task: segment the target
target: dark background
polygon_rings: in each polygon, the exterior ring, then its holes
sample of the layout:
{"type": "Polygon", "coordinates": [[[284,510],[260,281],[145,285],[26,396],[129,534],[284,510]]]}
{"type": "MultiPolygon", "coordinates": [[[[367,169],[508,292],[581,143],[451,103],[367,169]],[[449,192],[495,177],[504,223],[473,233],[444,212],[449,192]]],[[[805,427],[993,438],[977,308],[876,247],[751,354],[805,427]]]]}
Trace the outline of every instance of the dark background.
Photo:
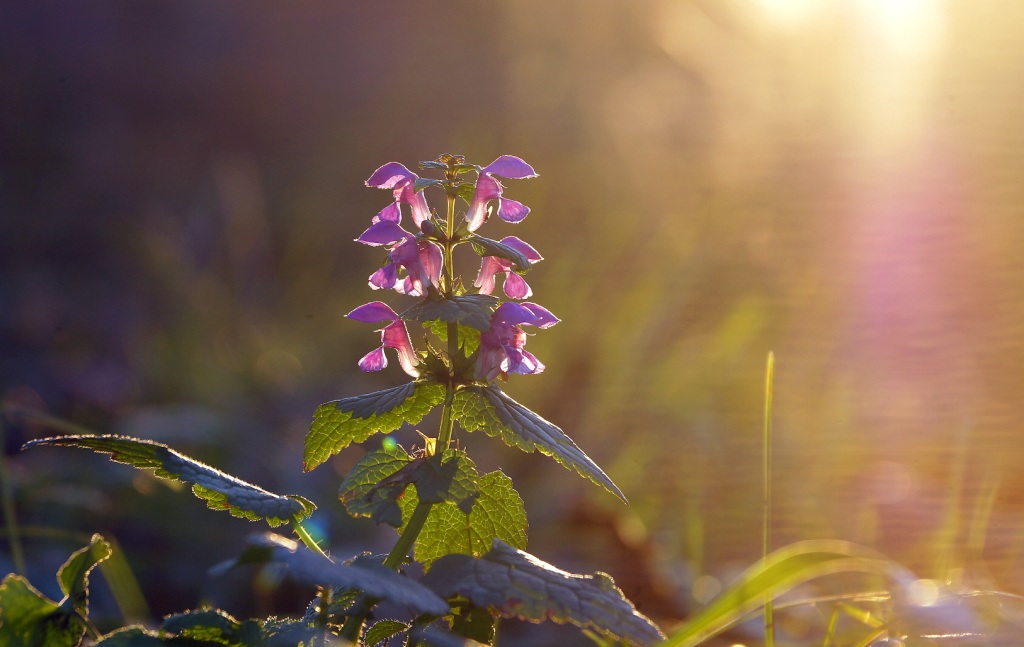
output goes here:
{"type": "MultiPolygon", "coordinates": [[[[1024,335],[1024,244],[1021,5],[1004,0],[968,3],[768,0],[507,2],[210,3],[206,2],[7,2],[0,6],[0,396],[7,406],[45,411],[93,430],[152,438],[276,492],[304,494],[320,504],[314,521],[336,554],[390,547],[392,532],[346,519],[335,497],[339,479],[362,452],[355,447],[308,475],[300,469],[304,435],[318,403],[401,383],[399,368],[361,375],[354,362],[377,343],[371,328],[342,317],[356,305],[381,297],[364,286],[381,253],[352,242],[389,198],[362,183],[383,162],[415,163],[451,151],[482,165],[507,152],[531,162],[540,178],[507,182],[507,194],[534,209],[523,225],[492,225],[489,236],[519,235],[546,256],[528,277],[538,301],[564,319],[528,345],[549,367],[543,375],[512,378],[508,393],[561,426],[626,492],[631,508],[540,455],[524,455],[480,434],[458,436],[483,468],[503,467],[523,494],[531,523],[530,551],[571,571],[607,570],[644,611],[669,627],[760,555],[762,420],[765,354],[776,352],[774,545],[823,536],[860,542],[883,551],[924,577],[1023,593],[1021,507],[1024,335]]],[[[119,541],[146,603],[133,619],[146,621],[208,601],[238,615],[300,612],[309,595],[262,573],[210,579],[206,569],[236,554],[246,534],[263,528],[216,513],[146,474],[70,449],[16,449],[54,431],[9,415],[5,423],[6,470],[25,532],[31,581],[58,598],[51,575],[66,555],[97,531],[119,541]]],[[[118,623],[119,610],[101,600],[97,611],[118,623]]]]}

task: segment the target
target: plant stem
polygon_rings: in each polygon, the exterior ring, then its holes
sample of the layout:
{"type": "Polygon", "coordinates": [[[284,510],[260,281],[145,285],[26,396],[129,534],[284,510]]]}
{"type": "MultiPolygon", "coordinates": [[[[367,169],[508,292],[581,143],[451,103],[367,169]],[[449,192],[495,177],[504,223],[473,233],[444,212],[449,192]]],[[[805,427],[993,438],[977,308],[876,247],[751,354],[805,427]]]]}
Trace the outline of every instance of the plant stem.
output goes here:
{"type": "Polygon", "coordinates": [[[0,496],[11,555],[16,574],[26,575],[26,565],[23,548],[15,511],[12,485],[6,463],[6,457],[3,453],[3,448],[5,444],[5,425],[0,414],[0,496]]]}
{"type": "Polygon", "coordinates": [[[320,547],[301,522],[293,519],[291,525],[296,534],[307,548],[323,557],[329,561],[333,561],[320,547]]]}
{"type": "MultiPolygon", "coordinates": [[[[765,388],[764,431],[763,439],[764,447],[763,482],[763,516],[762,559],[766,561],[770,550],[771,508],[771,474],[772,466],[771,459],[772,437],[772,401],[774,366],[774,353],[770,351],[767,357],[765,388]]],[[[774,647],[774,621],[771,595],[766,596],[764,614],[765,636],[765,647],[774,647]]]]}

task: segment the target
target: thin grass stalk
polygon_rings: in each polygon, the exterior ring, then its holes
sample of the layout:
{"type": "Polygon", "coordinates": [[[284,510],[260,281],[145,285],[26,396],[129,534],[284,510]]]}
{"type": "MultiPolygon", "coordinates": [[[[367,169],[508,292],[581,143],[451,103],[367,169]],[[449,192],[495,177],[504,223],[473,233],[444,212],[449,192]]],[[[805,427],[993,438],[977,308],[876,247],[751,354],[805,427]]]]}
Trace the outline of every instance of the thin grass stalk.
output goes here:
{"type": "MultiPolygon", "coordinates": [[[[771,549],[770,534],[772,520],[771,516],[772,430],[772,406],[774,363],[774,353],[770,350],[767,357],[765,385],[765,403],[763,441],[764,446],[763,467],[763,507],[762,560],[766,561],[771,549]]],[[[764,614],[764,623],[765,643],[766,647],[774,647],[774,618],[771,595],[767,595],[765,599],[764,614]]]]}

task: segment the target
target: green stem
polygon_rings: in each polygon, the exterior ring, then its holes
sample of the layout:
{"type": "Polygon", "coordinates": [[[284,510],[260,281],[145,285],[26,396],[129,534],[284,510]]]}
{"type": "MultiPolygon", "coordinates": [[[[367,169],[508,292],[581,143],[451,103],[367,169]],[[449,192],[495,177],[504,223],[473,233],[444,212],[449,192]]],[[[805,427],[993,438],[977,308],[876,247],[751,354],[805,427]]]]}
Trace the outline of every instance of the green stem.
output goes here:
{"type": "Polygon", "coordinates": [[[301,522],[294,519],[291,522],[291,526],[296,534],[305,545],[312,551],[323,557],[329,561],[333,561],[320,547],[301,522]]]}
{"type": "Polygon", "coordinates": [[[26,563],[15,510],[12,485],[6,463],[6,458],[3,454],[2,449],[5,437],[5,427],[1,418],[0,420],[0,497],[2,501],[3,514],[13,563],[16,572],[22,575],[26,573],[26,563]]]}

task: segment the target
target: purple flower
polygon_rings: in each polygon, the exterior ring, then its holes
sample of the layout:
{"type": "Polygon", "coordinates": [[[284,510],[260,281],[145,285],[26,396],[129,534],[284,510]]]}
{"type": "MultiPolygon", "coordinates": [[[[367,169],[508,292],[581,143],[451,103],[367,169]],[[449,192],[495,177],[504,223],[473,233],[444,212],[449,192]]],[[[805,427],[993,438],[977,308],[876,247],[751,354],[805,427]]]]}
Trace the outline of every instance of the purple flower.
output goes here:
{"type": "Polygon", "coordinates": [[[522,179],[536,177],[537,174],[532,167],[520,158],[509,155],[503,155],[481,170],[466,218],[469,231],[476,231],[487,219],[487,203],[494,198],[498,199],[497,215],[507,222],[518,223],[528,215],[530,209],[520,202],[502,197],[503,186],[494,176],[510,179],[522,179]]]}
{"type": "Polygon", "coordinates": [[[506,376],[511,373],[534,374],[542,372],[545,367],[534,355],[524,350],[527,335],[520,326],[531,325],[541,328],[547,328],[558,323],[559,319],[543,307],[533,303],[504,302],[492,314],[489,329],[481,334],[476,366],[477,378],[489,382],[501,375],[506,376]]]}
{"type": "Polygon", "coordinates": [[[382,345],[359,360],[358,365],[364,372],[380,371],[387,366],[387,359],[383,349],[390,348],[397,351],[400,364],[405,372],[414,378],[420,376],[417,367],[418,361],[408,331],[403,320],[387,305],[378,300],[358,307],[345,316],[366,323],[376,323],[386,321],[392,322],[380,330],[382,334],[382,345]]]}
{"type": "MultiPolygon", "coordinates": [[[[532,290],[523,278],[513,270],[513,262],[505,258],[494,256],[484,256],[481,261],[481,266],[474,284],[481,294],[492,294],[495,284],[495,276],[502,273],[506,274],[503,284],[503,289],[506,295],[512,298],[519,299],[529,298],[532,294],[532,290]]],[[[509,236],[502,239],[501,243],[522,253],[531,264],[542,260],[542,256],[531,246],[515,236],[509,236]]]]}
{"type": "Polygon", "coordinates": [[[386,264],[370,276],[368,283],[372,289],[393,289],[402,294],[413,296],[422,296],[426,294],[428,285],[438,286],[442,267],[442,252],[435,244],[425,240],[418,241],[410,236],[390,249],[386,264]],[[399,278],[399,271],[403,267],[407,275],[403,278],[399,278]]]}
{"type": "Polygon", "coordinates": [[[415,192],[414,181],[420,177],[398,162],[389,162],[376,170],[365,183],[369,187],[392,190],[395,202],[381,210],[374,219],[374,223],[381,221],[399,223],[401,218],[400,204],[406,204],[410,206],[414,223],[419,227],[422,222],[431,218],[431,214],[422,192],[415,192]]]}

